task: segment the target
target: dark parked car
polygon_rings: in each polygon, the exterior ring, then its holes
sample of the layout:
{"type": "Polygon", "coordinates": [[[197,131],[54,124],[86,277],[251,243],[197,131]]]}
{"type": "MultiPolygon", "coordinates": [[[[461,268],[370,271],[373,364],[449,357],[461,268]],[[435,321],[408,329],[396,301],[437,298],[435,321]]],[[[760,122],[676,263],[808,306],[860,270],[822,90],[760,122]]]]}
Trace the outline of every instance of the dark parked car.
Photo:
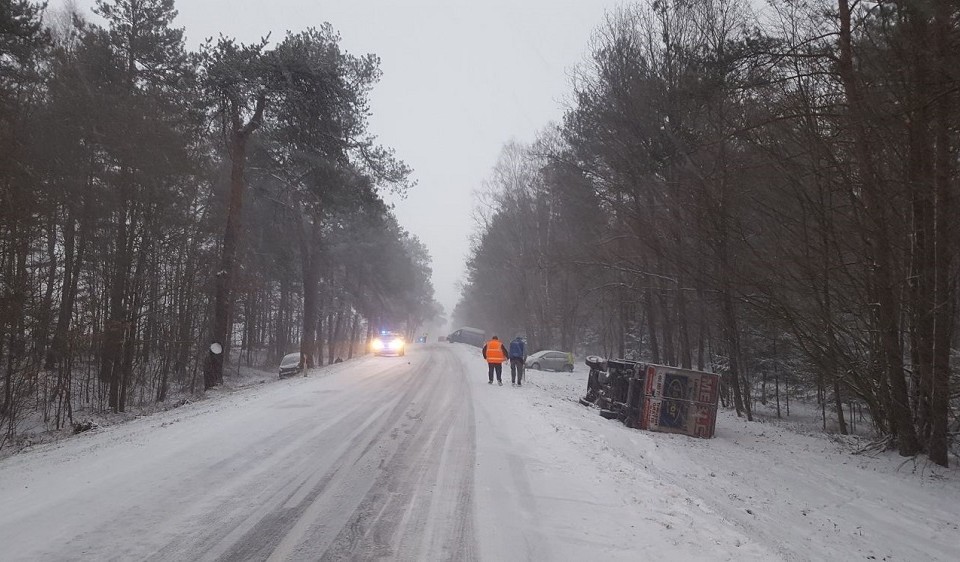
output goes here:
{"type": "Polygon", "coordinates": [[[291,376],[302,372],[304,364],[301,360],[301,352],[286,354],[282,359],[279,368],[279,377],[283,378],[287,376],[291,376]]]}
{"type": "Polygon", "coordinates": [[[528,356],[525,364],[526,368],[538,370],[548,370],[572,372],[574,367],[572,360],[572,354],[565,352],[549,350],[543,350],[528,356]]]}

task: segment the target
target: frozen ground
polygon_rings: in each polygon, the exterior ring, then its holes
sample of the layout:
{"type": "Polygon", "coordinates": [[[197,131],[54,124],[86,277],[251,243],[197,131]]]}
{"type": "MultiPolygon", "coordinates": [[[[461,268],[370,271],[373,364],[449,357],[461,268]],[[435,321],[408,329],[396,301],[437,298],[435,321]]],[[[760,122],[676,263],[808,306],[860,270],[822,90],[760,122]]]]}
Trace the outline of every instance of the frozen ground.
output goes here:
{"type": "Polygon", "coordinates": [[[850,455],[850,444],[771,423],[747,423],[723,411],[715,440],[702,440],[630,430],[576,403],[585,388],[586,372],[552,373],[531,371],[524,387],[486,385],[486,368],[476,349],[461,345],[436,344],[414,348],[405,359],[367,357],[313,371],[310,376],[252,386],[116,426],[95,430],[56,444],[41,445],[0,462],[0,560],[367,559],[614,560],[960,560],[960,472],[884,454],[875,457],[850,455]]]}
{"type": "MultiPolygon", "coordinates": [[[[129,397],[125,412],[115,413],[108,411],[100,411],[91,404],[74,404],[73,423],[89,423],[98,428],[104,428],[161,412],[178,408],[201,399],[198,395],[190,392],[188,388],[177,389],[170,385],[165,402],[157,403],[145,394],[129,397]]],[[[30,410],[21,413],[16,427],[17,439],[13,442],[4,443],[0,451],[0,460],[24,449],[70,437],[75,431],[68,420],[62,418],[60,430],[55,429],[56,404],[50,404],[45,423],[42,411],[30,410]]],[[[225,371],[224,384],[208,392],[206,398],[215,398],[251,386],[277,380],[276,370],[264,370],[231,363],[225,371]]],[[[76,398],[83,395],[83,382],[75,379],[73,391],[76,398]]],[[[47,376],[53,378],[55,374],[47,372],[47,376]]],[[[54,384],[49,379],[45,384],[54,384]]],[[[197,384],[202,388],[202,380],[197,384]]]]}
{"type": "Polygon", "coordinates": [[[854,455],[858,442],[843,440],[814,431],[820,420],[800,404],[791,404],[793,418],[749,423],[729,411],[719,412],[716,438],[705,440],[633,430],[599,417],[595,411],[575,403],[586,387],[587,368],[579,365],[574,373],[530,372],[530,400],[536,413],[557,423],[557,432],[568,432],[568,440],[598,463],[598,478],[614,478],[625,492],[623,502],[632,502],[662,526],[661,534],[679,542],[690,541],[716,542],[720,558],[734,558],[738,549],[752,546],[762,548],[767,559],[805,560],[960,560],[960,470],[937,467],[924,459],[906,460],[893,453],[854,455]],[[691,509],[711,513],[716,528],[700,528],[688,514],[691,509]]]}

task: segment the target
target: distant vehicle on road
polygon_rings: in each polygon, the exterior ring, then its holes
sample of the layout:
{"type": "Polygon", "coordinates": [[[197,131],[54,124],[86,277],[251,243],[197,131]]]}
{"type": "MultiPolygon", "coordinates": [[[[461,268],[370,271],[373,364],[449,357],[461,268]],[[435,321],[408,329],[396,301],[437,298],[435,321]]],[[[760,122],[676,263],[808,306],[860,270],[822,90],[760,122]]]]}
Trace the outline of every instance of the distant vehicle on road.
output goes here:
{"type": "Polygon", "coordinates": [[[279,371],[279,377],[283,378],[287,376],[291,376],[299,373],[303,371],[303,364],[301,361],[301,352],[296,352],[285,355],[280,362],[279,371]]]}
{"type": "Polygon", "coordinates": [[[462,327],[447,336],[447,341],[453,343],[466,343],[478,347],[482,347],[486,342],[486,336],[484,331],[479,329],[468,327],[462,327]]]}
{"type": "Polygon", "coordinates": [[[572,360],[572,354],[565,352],[550,350],[542,350],[528,356],[524,367],[537,370],[548,370],[572,372],[574,367],[572,360]]]}
{"type": "Polygon", "coordinates": [[[401,357],[405,355],[405,350],[406,342],[402,335],[398,333],[387,331],[381,331],[380,334],[371,341],[371,351],[377,356],[393,355],[401,357]]]}

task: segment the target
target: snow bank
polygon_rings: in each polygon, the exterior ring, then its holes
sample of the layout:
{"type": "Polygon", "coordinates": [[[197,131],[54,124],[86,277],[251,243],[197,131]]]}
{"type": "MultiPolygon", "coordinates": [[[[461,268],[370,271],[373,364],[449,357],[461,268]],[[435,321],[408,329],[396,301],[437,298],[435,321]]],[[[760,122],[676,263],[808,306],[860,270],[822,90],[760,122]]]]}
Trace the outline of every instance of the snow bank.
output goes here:
{"type": "MultiPolygon", "coordinates": [[[[834,438],[788,420],[776,423],[747,422],[729,411],[719,412],[716,438],[708,440],[629,429],[577,403],[586,390],[587,367],[579,364],[573,373],[530,371],[524,387],[492,389],[510,396],[491,396],[500,406],[478,405],[502,416],[514,416],[523,453],[517,462],[531,478],[546,478],[560,471],[573,471],[572,482],[613,481],[617,495],[588,498],[581,505],[555,506],[558,519],[570,521],[573,534],[580,519],[602,518],[613,536],[600,540],[614,558],[630,559],[627,549],[632,545],[634,559],[641,553],[666,559],[901,560],[960,560],[960,471],[936,466],[922,458],[906,460],[891,452],[874,456],[854,455],[851,441],[834,438]],[[553,435],[541,434],[548,427],[553,435]]],[[[478,435],[485,430],[478,419],[478,435]]]]}

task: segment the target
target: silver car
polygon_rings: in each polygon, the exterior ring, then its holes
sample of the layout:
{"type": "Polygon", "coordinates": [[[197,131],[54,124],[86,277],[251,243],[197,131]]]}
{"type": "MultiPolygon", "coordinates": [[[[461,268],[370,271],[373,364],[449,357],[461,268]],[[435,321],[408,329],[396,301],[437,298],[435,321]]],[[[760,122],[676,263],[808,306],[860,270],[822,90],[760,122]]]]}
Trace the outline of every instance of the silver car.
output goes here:
{"type": "Polygon", "coordinates": [[[300,373],[303,369],[303,364],[301,361],[301,353],[298,352],[285,355],[281,361],[279,368],[279,377],[282,378],[300,373]]]}
{"type": "Polygon", "coordinates": [[[529,355],[525,363],[526,368],[538,370],[548,370],[572,372],[574,367],[571,353],[551,350],[543,350],[529,355]]]}

